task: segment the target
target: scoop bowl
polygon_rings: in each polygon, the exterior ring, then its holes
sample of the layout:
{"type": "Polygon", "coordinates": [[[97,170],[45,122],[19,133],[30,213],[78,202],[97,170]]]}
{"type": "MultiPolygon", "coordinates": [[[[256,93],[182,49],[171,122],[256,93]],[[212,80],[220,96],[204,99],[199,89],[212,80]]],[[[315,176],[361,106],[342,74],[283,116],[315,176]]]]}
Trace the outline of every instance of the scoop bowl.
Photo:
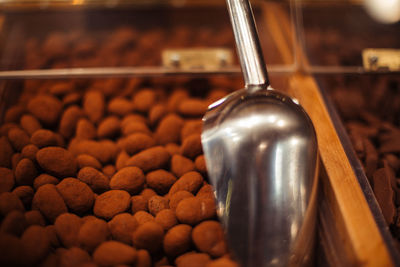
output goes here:
{"type": "Polygon", "coordinates": [[[315,231],[318,175],[318,151],[316,135],[310,119],[301,106],[289,97],[270,88],[250,92],[246,89],[238,91],[211,105],[203,120],[202,143],[209,177],[215,189],[218,214],[224,226],[230,248],[241,266],[303,266],[312,264],[315,231]]]}

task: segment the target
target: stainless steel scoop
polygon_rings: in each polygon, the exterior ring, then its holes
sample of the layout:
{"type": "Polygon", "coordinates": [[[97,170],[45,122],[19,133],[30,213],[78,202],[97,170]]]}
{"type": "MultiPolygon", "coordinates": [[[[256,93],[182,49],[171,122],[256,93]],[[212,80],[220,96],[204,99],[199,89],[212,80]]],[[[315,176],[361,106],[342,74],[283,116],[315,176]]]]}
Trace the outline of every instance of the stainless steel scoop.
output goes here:
{"type": "Polygon", "coordinates": [[[316,136],[311,120],[297,101],[284,94],[277,92],[270,87],[250,5],[248,0],[227,0],[228,7],[246,87],[211,105],[204,118],[202,140],[209,176],[216,192],[218,213],[226,231],[229,246],[235,257],[242,266],[303,266],[312,264],[315,231],[316,213],[318,161],[318,152],[316,136]]]}

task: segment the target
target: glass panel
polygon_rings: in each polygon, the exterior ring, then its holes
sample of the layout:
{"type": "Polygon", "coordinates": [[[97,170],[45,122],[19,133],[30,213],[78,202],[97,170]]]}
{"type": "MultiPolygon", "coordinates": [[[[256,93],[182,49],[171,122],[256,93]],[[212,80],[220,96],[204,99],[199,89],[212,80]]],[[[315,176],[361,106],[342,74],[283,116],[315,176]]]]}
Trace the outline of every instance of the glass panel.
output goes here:
{"type": "MultiPolygon", "coordinates": [[[[6,71],[13,70],[54,69],[100,67],[131,67],[148,66],[157,67],[161,66],[161,54],[164,49],[172,48],[215,47],[229,48],[235,53],[234,40],[230,23],[224,1],[206,2],[201,5],[183,1],[183,5],[178,6],[174,4],[130,5],[115,5],[111,7],[104,5],[90,5],[85,2],[81,5],[77,6],[65,4],[59,7],[52,5],[45,8],[29,7],[21,1],[16,2],[21,4],[6,8],[0,13],[2,20],[0,36],[0,70],[6,71]]],[[[285,41],[291,56],[293,49],[291,44],[292,34],[288,3],[254,2],[253,7],[267,64],[272,65],[287,65],[293,63],[293,57],[282,57],[281,48],[274,38],[277,33],[285,35],[285,41]],[[282,33],[280,17],[272,17],[276,9],[286,16],[287,31],[282,33]],[[277,25],[267,24],[271,21],[277,25]]]]}
{"type": "MultiPolygon", "coordinates": [[[[398,15],[397,19],[390,9],[384,10],[377,16],[376,10],[370,7],[370,3],[377,1],[369,0],[363,5],[361,1],[296,1],[300,6],[302,11],[300,21],[299,34],[304,46],[308,59],[313,67],[319,66],[344,67],[363,67],[362,56],[363,50],[369,48],[400,48],[400,6],[398,6],[398,15]]],[[[400,1],[378,1],[381,7],[387,2],[391,2],[400,5],[400,1]]]]}

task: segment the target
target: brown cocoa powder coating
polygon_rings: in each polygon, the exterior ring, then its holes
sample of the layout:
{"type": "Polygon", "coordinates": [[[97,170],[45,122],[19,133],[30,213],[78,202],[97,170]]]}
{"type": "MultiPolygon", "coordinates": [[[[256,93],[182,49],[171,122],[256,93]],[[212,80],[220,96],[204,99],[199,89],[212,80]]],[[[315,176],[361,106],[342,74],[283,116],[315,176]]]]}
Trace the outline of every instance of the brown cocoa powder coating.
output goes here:
{"type": "Polygon", "coordinates": [[[32,185],[34,180],[37,176],[38,175],[38,171],[34,163],[30,159],[26,158],[19,160],[14,173],[16,182],[19,185],[32,185]]]}
{"type": "Polygon", "coordinates": [[[102,168],[102,173],[103,171],[104,175],[110,179],[111,179],[116,172],[117,171],[115,167],[113,166],[115,165],[109,164],[107,165],[102,168]]]}
{"type": "Polygon", "coordinates": [[[103,164],[107,163],[115,157],[117,152],[114,148],[109,145],[113,145],[105,140],[101,141],[87,140],[76,139],[73,141],[71,141],[68,150],[75,155],[86,154],[94,157],[98,160],[103,164]],[[109,149],[105,149],[107,145],[109,149]]]}
{"type": "Polygon", "coordinates": [[[27,158],[31,160],[32,161],[36,161],[36,154],[39,150],[39,149],[36,145],[32,144],[29,144],[23,148],[21,152],[21,156],[24,158],[27,158]]]}
{"type": "Polygon", "coordinates": [[[202,148],[200,134],[192,134],[184,139],[182,143],[181,150],[182,151],[180,151],[182,155],[191,159],[193,159],[197,156],[201,154],[202,154],[202,148]]]}
{"type": "Polygon", "coordinates": [[[59,126],[59,133],[65,138],[69,138],[75,133],[77,122],[78,122],[80,118],[84,116],[84,114],[81,108],[75,105],[68,107],[62,114],[59,126]]]}
{"type": "Polygon", "coordinates": [[[45,228],[47,235],[49,238],[51,245],[53,248],[57,248],[61,246],[60,242],[57,236],[56,230],[54,225],[47,225],[45,228]]]}
{"type": "Polygon", "coordinates": [[[175,112],[178,110],[178,106],[180,105],[182,101],[190,97],[188,91],[183,88],[173,88],[175,89],[171,92],[170,96],[167,101],[167,109],[171,112],[175,112]]]}
{"type": "Polygon", "coordinates": [[[152,266],[152,260],[150,255],[148,251],[143,249],[141,249],[137,251],[136,266],[139,267],[148,267],[152,266]]]}
{"type": "Polygon", "coordinates": [[[6,112],[4,116],[4,120],[6,123],[13,122],[17,122],[25,112],[25,107],[18,105],[17,105],[9,108],[6,112]]]}
{"type": "Polygon", "coordinates": [[[132,244],[132,235],[138,226],[139,225],[136,219],[129,213],[122,213],[117,215],[112,219],[112,220],[108,222],[108,226],[114,240],[130,245],[132,244]]]}
{"type": "Polygon", "coordinates": [[[50,93],[57,96],[61,96],[71,92],[75,90],[74,89],[75,84],[72,82],[62,82],[55,84],[50,87],[49,90],[50,93]]]}
{"type": "Polygon", "coordinates": [[[143,89],[134,95],[133,99],[133,103],[135,110],[142,112],[148,112],[152,106],[153,106],[156,101],[156,96],[155,92],[151,89],[143,89]]]}
{"type": "Polygon", "coordinates": [[[135,195],[137,196],[132,196],[131,201],[131,210],[132,214],[134,214],[139,211],[148,211],[148,199],[147,199],[141,195],[135,195]]]}
{"type": "Polygon", "coordinates": [[[168,163],[170,158],[169,154],[165,148],[161,146],[155,146],[157,147],[150,148],[140,152],[132,157],[126,161],[126,166],[134,166],[139,168],[146,172],[153,170],[158,169],[165,167],[168,163]]]}
{"type": "Polygon", "coordinates": [[[1,225],[0,227],[0,231],[1,233],[5,233],[19,237],[21,236],[28,224],[23,212],[16,210],[15,210],[8,213],[3,220],[1,225]]]}
{"type": "Polygon", "coordinates": [[[155,195],[148,200],[148,209],[150,213],[154,216],[155,216],[161,211],[169,208],[169,200],[165,197],[155,195]]]}
{"type": "Polygon", "coordinates": [[[115,98],[110,101],[108,105],[108,111],[112,114],[119,116],[124,116],[131,113],[134,109],[134,106],[132,102],[126,99],[122,98],[115,98]]]}
{"type": "Polygon", "coordinates": [[[169,229],[178,224],[178,222],[174,211],[170,209],[164,209],[160,211],[156,214],[155,221],[163,227],[165,231],[169,230],[169,229]]]}
{"type": "Polygon", "coordinates": [[[79,104],[81,100],[81,95],[79,93],[75,92],[71,93],[70,93],[62,97],[62,102],[64,106],[67,106],[75,104],[79,104]]]}
{"type": "Polygon", "coordinates": [[[9,141],[7,135],[8,137],[8,133],[11,129],[15,128],[19,128],[19,125],[18,124],[13,122],[11,122],[3,124],[0,128],[0,134],[5,137],[6,137],[6,140],[9,141]]]}
{"type": "Polygon", "coordinates": [[[130,196],[128,192],[121,190],[110,190],[100,195],[96,198],[93,210],[94,214],[99,217],[108,220],[112,219],[116,215],[123,212],[127,211],[130,206],[130,196]]]}
{"type": "Polygon", "coordinates": [[[167,171],[160,169],[161,170],[157,170],[147,173],[146,178],[146,182],[149,187],[155,190],[158,194],[163,195],[167,193],[170,189],[170,188],[176,181],[177,180],[175,176],[171,173],[167,171]]]}
{"type": "Polygon", "coordinates": [[[18,196],[18,197],[26,208],[30,208],[34,194],[34,189],[30,186],[19,186],[15,188],[14,189],[12,192],[14,194],[18,196]]]}
{"type": "Polygon", "coordinates": [[[125,127],[132,122],[139,122],[145,125],[149,124],[148,123],[148,121],[146,117],[142,115],[136,113],[132,113],[125,116],[124,117],[121,122],[121,126],[122,128],[125,127]]]}
{"type": "Polygon", "coordinates": [[[186,121],[182,129],[181,134],[181,139],[182,141],[189,136],[193,134],[201,134],[202,130],[203,122],[200,120],[190,120],[186,121]]]}
{"type": "Polygon", "coordinates": [[[178,109],[179,113],[185,116],[198,117],[203,115],[207,111],[208,105],[205,101],[198,99],[192,98],[194,99],[187,99],[183,101],[179,104],[178,109]]]}
{"type": "Polygon", "coordinates": [[[77,123],[76,127],[76,131],[75,135],[77,139],[93,139],[96,137],[97,131],[93,123],[87,119],[80,119],[77,123]]]}
{"type": "Polygon", "coordinates": [[[93,258],[94,262],[100,266],[109,266],[126,265],[130,265],[134,263],[136,259],[137,255],[137,251],[132,247],[120,242],[114,241],[108,241],[103,243],[95,250],[93,254],[93,258]]]}
{"type": "Polygon", "coordinates": [[[209,198],[213,200],[214,200],[214,191],[213,187],[209,184],[204,184],[199,190],[196,195],[196,197],[205,198],[209,198]]]}
{"type": "Polygon", "coordinates": [[[205,266],[207,267],[239,267],[239,265],[237,263],[230,259],[226,257],[221,257],[221,258],[214,260],[210,262],[205,266]]]}
{"type": "Polygon", "coordinates": [[[94,194],[90,187],[86,184],[75,178],[65,178],[58,184],[57,184],[56,188],[63,198],[69,210],[77,214],[81,215],[85,213],[91,209],[94,203],[94,194]]]}
{"type": "Polygon", "coordinates": [[[77,246],[79,245],[78,236],[80,228],[83,223],[82,219],[78,216],[74,214],[70,213],[65,213],[59,216],[58,216],[54,224],[56,234],[57,234],[58,239],[64,247],[68,248],[72,247],[77,246]]]}
{"type": "MultiPolygon", "coordinates": [[[[5,124],[1,125],[0,130],[0,134],[5,137],[7,136],[9,131],[14,128],[18,128],[20,126],[15,122],[9,122],[7,123],[3,123],[5,124]]],[[[6,138],[7,140],[9,139],[7,138],[6,138]]]]}
{"type": "Polygon", "coordinates": [[[25,115],[23,115],[20,119],[20,124],[22,129],[26,131],[29,135],[31,135],[36,131],[42,128],[42,127],[39,121],[34,116],[27,114],[25,115]]]}
{"type": "Polygon", "coordinates": [[[67,212],[67,207],[62,197],[53,184],[47,184],[38,188],[33,198],[32,203],[32,208],[37,209],[46,217],[49,221],[54,222],[57,217],[63,213],[67,212]]]}
{"type": "Polygon", "coordinates": [[[76,176],[77,168],[77,163],[75,158],[69,151],[64,149],[60,147],[47,147],[39,150],[36,155],[37,162],[44,171],[50,174],[60,178],[67,177],[72,177],[76,176]]]}
{"type": "Polygon", "coordinates": [[[186,173],[191,171],[195,171],[195,165],[192,160],[183,156],[176,154],[178,155],[173,155],[171,159],[171,170],[177,177],[181,177],[182,176],[186,173]]]}
{"type": "Polygon", "coordinates": [[[40,148],[51,146],[57,146],[58,144],[57,135],[56,137],[55,133],[49,130],[45,129],[39,129],[33,133],[30,139],[30,142],[40,148]]]}
{"type": "Polygon", "coordinates": [[[99,141],[100,146],[104,151],[105,153],[103,154],[107,155],[108,159],[109,160],[102,162],[105,163],[109,163],[114,162],[115,157],[118,155],[119,149],[115,142],[112,142],[114,141],[108,139],[104,139],[99,141]]]}
{"type": "Polygon", "coordinates": [[[130,155],[132,155],[138,152],[149,148],[155,145],[155,141],[152,137],[147,134],[138,132],[139,133],[134,133],[129,135],[125,138],[121,140],[121,145],[120,143],[121,148],[125,151],[130,155]]]}
{"type": "Polygon", "coordinates": [[[186,198],[180,201],[176,208],[176,215],[178,219],[181,223],[192,225],[196,225],[203,220],[213,218],[215,214],[215,206],[209,206],[215,203],[210,203],[208,199],[197,198],[195,197],[189,197],[191,198],[186,198]]]}
{"type": "Polygon", "coordinates": [[[162,145],[164,145],[170,143],[179,143],[181,130],[184,124],[184,120],[180,117],[179,116],[174,114],[170,114],[170,115],[165,116],[160,122],[155,132],[155,137],[158,143],[162,145]]]}
{"type": "Polygon", "coordinates": [[[94,251],[96,247],[97,247],[102,243],[106,241],[111,238],[111,233],[109,229],[106,221],[97,218],[95,219],[84,222],[80,228],[78,235],[78,240],[80,247],[84,249],[90,253],[94,251]]]}
{"type": "Polygon", "coordinates": [[[63,267],[74,266],[85,266],[85,264],[87,264],[91,262],[91,258],[88,252],[78,247],[73,247],[66,250],[60,251],[58,254],[58,259],[59,265],[63,267]]]}
{"type": "Polygon", "coordinates": [[[134,246],[140,249],[146,249],[151,253],[155,253],[161,248],[164,235],[164,229],[160,225],[152,221],[150,221],[140,225],[134,232],[132,241],[134,246]]]}
{"type": "Polygon", "coordinates": [[[8,133],[8,139],[14,150],[20,152],[25,146],[29,144],[30,140],[30,139],[27,133],[21,129],[19,128],[12,128],[8,133]]]}
{"type": "Polygon", "coordinates": [[[180,146],[174,143],[170,143],[166,145],[165,146],[165,147],[169,154],[172,156],[176,154],[180,154],[180,146]]]}
{"type": "Polygon", "coordinates": [[[46,222],[42,214],[37,210],[33,210],[25,212],[24,216],[27,224],[28,226],[31,225],[35,225],[46,226],[46,222]]]}
{"type": "Polygon", "coordinates": [[[36,191],[40,186],[47,184],[51,184],[56,185],[59,183],[59,180],[53,176],[46,174],[41,174],[35,178],[33,182],[33,186],[36,191]]]}
{"type": "Polygon", "coordinates": [[[95,157],[85,154],[81,154],[76,157],[78,168],[81,169],[85,167],[90,167],[94,168],[98,170],[102,169],[102,165],[101,164],[95,157]]]}
{"type": "Polygon", "coordinates": [[[192,238],[195,245],[201,252],[209,253],[213,257],[218,257],[222,256],[227,253],[227,246],[224,239],[224,234],[223,230],[221,226],[218,222],[212,221],[205,221],[195,226],[192,232],[192,238]]]}
{"type": "Polygon", "coordinates": [[[22,244],[23,244],[25,260],[31,265],[35,265],[36,264],[46,257],[46,256],[50,251],[50,241],[48,237],[44,227],[36,225],[34,225],[27,228],[21,237],[22,244]]]}
{"type": "Polygon", "coordinates": [[[12,171],[13,170],[7,169],[9,168],[0,167],[0,178],[1,176],[0,183],[0,193],[7,192],[12,191],[10,190],[14,187],[15,181],[14,175],[12,171]]]}
{"type": "Polygon", "coordinates": [[[152,189],[150,188],[145,188],[145,190],[144,188],[140,194],[142,196],[148,201],[150,198],[158,194],[152,189]]]}
{"type": "Polygon", "coordinates": [[[163,256],[163,257],[155,259],[153,265],[156,266],[164,266],[169,267],[174,265],[170,265],[170,260],[165,256],[163,256]]]}
{"type": "Polygon", "coordinates": [[[11,160],[12,164],[11,165],[13,170],[15,170],[18,163],[23,157],[22,157],[21,153],[14,153],[12,156],[11,160]]]}
{"type": "Polygon", "coordinates": [[[148,126],[144,122],[140,121],[131,121],[122,127],[122,132],[123,136],[127,136],[136,133],[142,133],[148,135],[152,135],[151,131],[148,126]]]}
{"type": "Polygon", "coordinates": [[[120,131],[121,127],[120,126],[120,119],[115,116],[109,116],[100,122],[98,127],[97,130],[97,137],[101,139],[110,138],[112,138],[118,135],[120,131]]]}
{"type": "Polygon", "coordinates": [[[45,125],[55,125],[60,116],[62,109],[62,105],[60,101],[56,97],[49,95],[39,95],[30,100],[27,106],[28,111],[34,116],[42,123],[45,125]]]}
{"type": "MultiPolygon", "coordinates": [[[[11,247],[3,250],[9,252],[9,258],[0,259],[0,263],[23,261],[19,255],[24,255],[20,239],[30,226],[44,227],[42,233],[26,234],[32,240],[44,233],[45,246],[30,255],[22,265],[61,266],[103,266],[108,260],[111,264],[143,266],[174,266],[174,259],[189,251],[202,252],[194,245],[191,230],[183,236],[171,234],[167,238],[166,233],[175,228],[195,228],[202,220],[216,220],[213,192],[207,185],[204,158],[198,141],[201,130],[201,114],[195,115],[210,100],[200,100],[198,88],[196,83],[178,85],[158,81],[149,87],[139,80],[104,79],[100,82],[82,81],[49,81],[39,89],[46,97],[47,107],[57,103],[61,106],[51,114],[52,120],[37,111],[28,111],[23,107],[36,98],[38,82],[26,82],[27,94],[23,93],[20,106],[7,112],[8,122],[0,127],[0,171],[6,175],[0,186],[6,195],[0,194],[1,229],[0,244],[4,235],[11,233],[19,238],[4,237],[11,247]],[[178,110],[184,101],[199,104],[192,110],[178,110]],[[183,200],[193,198],[197,200],[182,205],[176,213],[176,208],[183,200]],[[164,247],[165,239],[172,249],[167,253],[164,247]]],[[[209,262],[210,256],[195,253],[186,257],[197,263],[209,262]]]]}
{"type": "Polygon", "coordinates": [[[167,108],[166,108],[165,104],[155,104],[151,109],[149,113],[149,121],[150,125],[156,125],[164,116],[168,114],[167,108]]]}
{"type": "Polygon", "coordinates": [[[16,194],[9,192],[4,192],[0,194],[0,214],[3,216],[7,215],[10,212],[14,210],[25,211],[22,201],[20,200],[16,194]]]}
{"type": "Polygon", "coordinates": [[[118,189],[127,191],[129,194],[133,195],[139,193],[142,189],[144,185],[145,181],[145,177],[141,169],[140,169],[136,167],[127,167],[123,168],[113,175],[110,181],[110,188],[113,189],[118,189]]]}
{"type": "Polygon", "coordinates": [[[205,174],[207,173],[206,163],[205,160],[204,155],[198,155],[200,156],[196,157],[194,164],[195,162],[195,169],[199,172],[204,175],[205,174]]]}
{"type": "Polygon", "coordinates": [[[190,267],[188,266],[197,267],[202,267],[207,265],[211,260],[210,256],[206,253],[202,253],[188,252],[176,258],[175,263],[177,267],[190,267]]]}
{"type": "Polygon", "coordinates": [[[180,224],[175,226],[168,230],[168,231],[165,235],[163,243],[163,247],[166,254],[171,257],[175,257],[184,253],[188,251],[191,247],[191,239],[192,227],[188,225],[184,224],[180,224]]]}
{"type": "Polygon", "coordinates": [[[79,172],[77,176],[78,179],[85,183],[96,193],[101,193],[109,189],[109,179],[101,172],[97,170],[92,167],[83,167],[79,172]]]}
{"type": "Polygon", "coordinates": [[[153,216],[149,213],[145,211],[138,211],[133,215],[136,220],[137,221],[139,225],[141,225],[148,222],[153,221],[155,220],[154,216],[153,216]]]}
{"type": "Polygon", "coordinates": [[[188,191],[184,190],[181,190],[171,195],[171,193],[169,196],[170,200],[169,204],[171,209],[175,211],[176,208],[180,201],[186,198],[194,197],[194,195],[188,191]]]}
{"type": "Polygon", "coordinates": [[[98,91],[89,91],[85,94],[83,102],[83,109],[86,114],[90,120],[91,122],[96,123],[100,121],[103,116],[105,108],[105,102],[104,95],[102,92],[98,91]]]}
{"type": "Polygon", "coordinates": [[[177,192],[183,190],[191,192],[193,194],[195,194],[203,184],[203,178],[200,173],[193,171],[185,174],[176,181],[169,191],[169,195],[172,195],[177,192]]]}

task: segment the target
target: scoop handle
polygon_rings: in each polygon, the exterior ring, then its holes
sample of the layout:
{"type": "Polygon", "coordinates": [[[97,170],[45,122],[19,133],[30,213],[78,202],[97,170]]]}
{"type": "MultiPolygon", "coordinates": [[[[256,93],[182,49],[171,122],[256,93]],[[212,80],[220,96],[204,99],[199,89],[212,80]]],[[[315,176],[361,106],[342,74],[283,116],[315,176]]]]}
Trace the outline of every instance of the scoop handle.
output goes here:
{"type": "Polygon", "coordinates": [[[235,39],[241,67],[243,74],[246,88],[250,90],[255,90],[261,88],[265,88],[270,85],[266,68],[258,36],[252,9],[248,0],[226,0],[235,39]]]}

